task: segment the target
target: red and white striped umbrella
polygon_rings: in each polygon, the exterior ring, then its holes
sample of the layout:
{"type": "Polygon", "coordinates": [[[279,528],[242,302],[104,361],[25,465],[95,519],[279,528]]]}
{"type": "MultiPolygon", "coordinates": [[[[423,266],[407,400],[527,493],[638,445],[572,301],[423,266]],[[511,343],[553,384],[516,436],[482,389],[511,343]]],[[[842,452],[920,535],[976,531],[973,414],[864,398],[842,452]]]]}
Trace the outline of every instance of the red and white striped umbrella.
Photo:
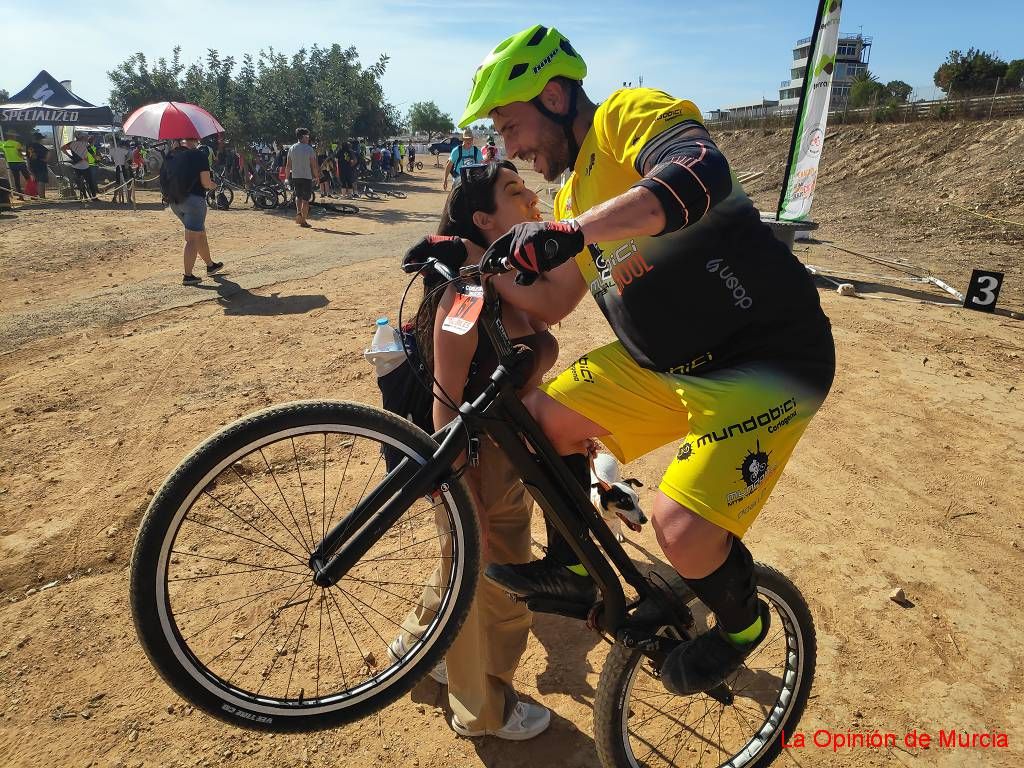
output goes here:
{"type": "Polygon", "coordinates": [[[194,104],[177,102],[159,102],[138,108],[124,121],[123,132],[127,135],[139,136],[155,139],[165,139],[202,138],[213,134],[225,132],[223,126],[206,110],[194,104]]]}

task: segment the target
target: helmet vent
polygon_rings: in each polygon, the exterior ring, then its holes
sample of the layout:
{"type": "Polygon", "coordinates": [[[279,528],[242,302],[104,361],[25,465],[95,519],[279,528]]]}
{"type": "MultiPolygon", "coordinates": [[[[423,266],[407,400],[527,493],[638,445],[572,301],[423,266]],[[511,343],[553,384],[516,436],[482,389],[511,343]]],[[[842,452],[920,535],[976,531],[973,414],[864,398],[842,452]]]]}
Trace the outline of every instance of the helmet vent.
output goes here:
{"type": "Polygon", "coordinates": [[[542,41],[547,34],[548,28],[542,25],[537,28],[534,34],[527,43],[528,46],[536,46],[542,41]]]}
{"type": "Polygon", "coordinates": [[[578,57],[578,55],[573,48],[568,40],[563,37],[560,42],[559,46],[568,56],[578,57]]]}
{"type": "Polygon", "coordinates": [[[509,74],[508,79],[510,81],[524,74],[528,70],[528,65],[524,63],[516,63],[512,68],[509,74]]]}

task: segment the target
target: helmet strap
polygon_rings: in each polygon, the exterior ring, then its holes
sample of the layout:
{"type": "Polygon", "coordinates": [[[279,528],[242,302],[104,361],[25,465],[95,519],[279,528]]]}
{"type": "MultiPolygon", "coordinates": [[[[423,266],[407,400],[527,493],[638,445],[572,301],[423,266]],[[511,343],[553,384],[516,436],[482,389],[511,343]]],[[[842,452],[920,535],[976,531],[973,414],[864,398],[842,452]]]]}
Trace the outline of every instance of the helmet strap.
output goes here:
{"type": "Polygon", "coordinates": [[[539,112],[550,120],[562,126],[569,148],[569,171],[575,167],[580,148],[575,136],[573,125],[578,112],[577,107],[577,99],[580,88],[577,83],[573,82],[570,93],[570,100],[567,114],[562,115],[554,113],[542,103],[539,95],[530,101],[539,112]]]}

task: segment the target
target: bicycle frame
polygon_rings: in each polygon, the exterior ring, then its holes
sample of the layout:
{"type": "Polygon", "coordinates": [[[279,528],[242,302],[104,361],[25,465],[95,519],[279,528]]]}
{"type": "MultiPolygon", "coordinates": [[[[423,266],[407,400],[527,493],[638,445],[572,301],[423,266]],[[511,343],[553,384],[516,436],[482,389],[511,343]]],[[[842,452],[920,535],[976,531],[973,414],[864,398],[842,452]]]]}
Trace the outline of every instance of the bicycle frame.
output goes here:
{"type": "Polygon", "coordinates": [[[490,338],[500,361],[486,389],[473,403],[463,404],[457,417],[433,436],[441,446],[423,465],[406,457],[327,534],[308,560],[317,584],[328,587],[340,580],[416,500],[440,487],[452,476],[452,466],[466,445],[461,433],[486,434],[502,449],[553,526],[563,535],[601,591],[603,602],[598,610],[588,611],[588,607],[542,600],[528,604],[532,608],[588,620],[593,626],[614,636],[628,624],[628,611],[646,599],[652,589],[599,515],[589,499],[515,392],[529,374],[530,351],[512,347],[500,319],[500,299],[487,281],[480,325],[490,338]],[[629,606],[615,568],[638,593],[639,599],[629,606]]]}

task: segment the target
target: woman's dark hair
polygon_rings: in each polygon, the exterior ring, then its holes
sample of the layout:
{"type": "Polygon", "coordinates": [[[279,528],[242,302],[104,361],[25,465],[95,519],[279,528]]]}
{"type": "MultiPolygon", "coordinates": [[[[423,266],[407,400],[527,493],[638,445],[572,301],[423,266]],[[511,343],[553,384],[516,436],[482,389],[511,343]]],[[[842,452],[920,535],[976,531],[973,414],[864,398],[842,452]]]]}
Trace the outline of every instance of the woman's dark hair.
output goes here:
{"type": "MultiPolygon", "coordinates": [[[[490,163],[474,171],[467,181],[460,180],[455,184],[444,205],[437,233],[441,235],[462,237],[484,248],[488,246],[486,239],[472,219],[473,213],[479,211],[492,214],[496,209],[495,188],[500,169],[505,168],[517,172],[515,165],[508,161],[490,163]]],[[[415,341],[425,365],[433,372],[433,331],[435,314],[445,291],[437,289],[444,280],[436,271],[430,270],[423,273],[424,295],[416,314],[414,324],[415,341]]]]}

